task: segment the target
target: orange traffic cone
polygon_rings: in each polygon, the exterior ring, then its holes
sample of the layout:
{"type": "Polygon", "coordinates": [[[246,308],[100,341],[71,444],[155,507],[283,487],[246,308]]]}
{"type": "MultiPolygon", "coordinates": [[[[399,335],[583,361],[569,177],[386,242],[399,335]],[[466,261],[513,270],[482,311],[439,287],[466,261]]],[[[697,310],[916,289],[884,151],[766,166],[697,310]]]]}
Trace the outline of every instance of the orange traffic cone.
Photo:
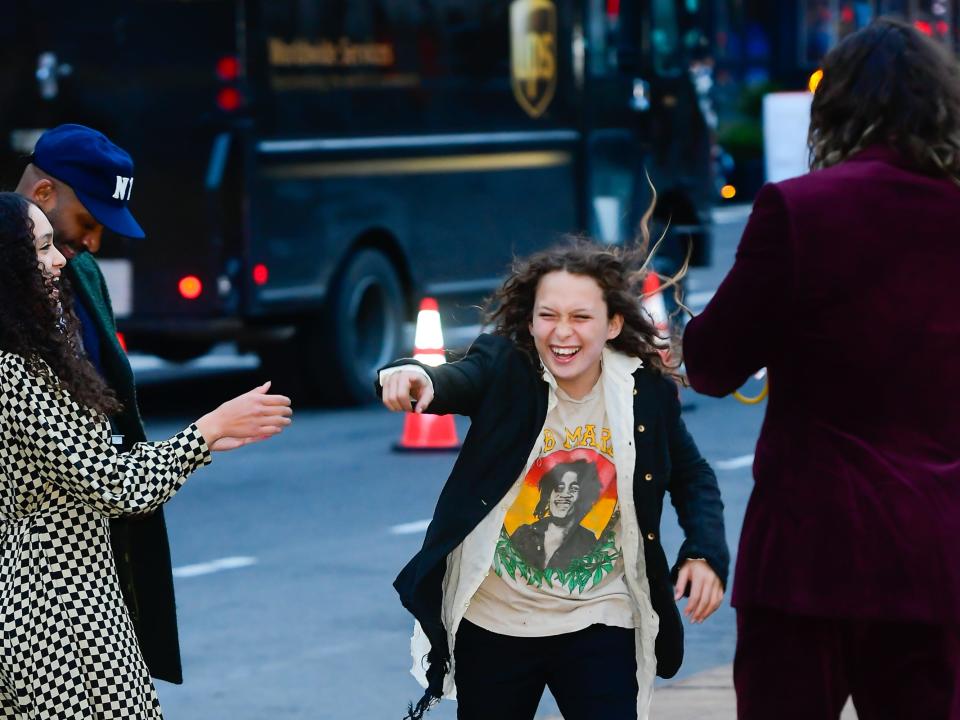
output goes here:
{"type": "Polygon", "coordinates": [[[663,295],[660,278],[656,272],[651,269],[644,278],[641,303],[643,308],[649,316],[656,328],[660,353],[666,363],[670,360],[670,335],[669,317],[663,295]]]}
{"type": "MultiPolygon", "coordinates": [[[[395,449],[399,451],[443,451],[456,450],[460,447],[453,416],[449,415],[406,413],[402,437],[395,449]]],[[[433,367],[445,363],[445,353],[438,304],[434,298],[424,298],[421,303],[418,315],[415,338],[414,359],[433,367]]]]}

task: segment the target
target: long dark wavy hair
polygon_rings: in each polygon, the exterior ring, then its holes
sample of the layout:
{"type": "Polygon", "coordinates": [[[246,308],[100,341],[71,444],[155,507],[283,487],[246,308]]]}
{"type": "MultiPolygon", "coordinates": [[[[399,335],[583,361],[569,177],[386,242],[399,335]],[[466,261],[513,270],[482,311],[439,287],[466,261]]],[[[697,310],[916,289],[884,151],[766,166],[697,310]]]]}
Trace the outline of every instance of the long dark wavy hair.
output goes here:
{"type": "Polygon", "coordinates": [[[53,297],[38,263],[34,239],[34,224],[29,215],[30,202],[15,193],[3,192],[0,196],[0,350],[17,354],[26,359],[31,372],[49,382],[55,391],[65,390],[86,408],[106,414],[116,413],[121,407],[116,397],[84,355],[79,344],[79,323],[72,309],[72,293],[66,277],[61,276],[59,283],[59,300],[53,297]]]}
{"type": "MultiPolygon", "coordinates": [[[[642,309],[643,284],[648,275],[655,272],[652,265],[653,256],[666,234],[666,229],[651,250],[648,224],[656,203],[656,193],[651,183],[653,195],[650,205],[638,224],[637,236],[633,242],[623,246],[603,246],[584,236],[566,236],[558,245],[524,258],[515,260],[507,280],[487,301],[485,307],[485,323],[493,326],[493,333],[510,338],[534,365],[540,362],[529,327],[532,318],[537,288],[542,277],[552,272],[562,271],[593,278],[601,289],[610,319],[619,313],[624,319],[623,328],[617,337],[606,342],[608,346],[625,354],[643,359],[646,367],[684,382],[679,370],[680,347],[674,336],[660,333],[648,313],[642,309]],[[661,350],[670,348],[672,360],[665,360],[661,350]]],[[[681,301],[679,281],[686,273],[690,257],[688,251],[687,260],[675,275],[668,277],[659,276],[662,282],[660,293],[673,286],[678,308],[686,310],[681,301]]]]}
{"type": "Polygon", "coordinates": [[[960,72],[956,61],[946,50],[911,26],[894,19],[882,17],[844,39],[825,57],[822,80],[813,96],[808,140],[811,169],[824,168],[840,162],[870,144],[881,143],[894,147],[922,172],[950,177],[960,184],[960,72]]]}

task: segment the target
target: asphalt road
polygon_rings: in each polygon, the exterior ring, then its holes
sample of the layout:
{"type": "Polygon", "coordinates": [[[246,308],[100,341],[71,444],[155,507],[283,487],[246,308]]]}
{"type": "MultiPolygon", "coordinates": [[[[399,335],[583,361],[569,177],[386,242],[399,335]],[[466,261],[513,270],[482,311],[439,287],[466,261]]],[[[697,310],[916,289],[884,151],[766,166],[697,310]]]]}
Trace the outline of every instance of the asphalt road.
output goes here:
{"type": "MultiPolygon", "coordinates": [[[[390,582],[421,545],[423,528],[455,456],[395,454],[391,448],[400,436],[402,417],[373,407],[347,410],[298,410],[293,426],[281,437],[234,452],[218,454],[210,467],[200,471],[166,507],[175,569],[185,685],[157,684],[167,720],[358,719],[401,718],[407,702],[419,696],[420,688],[408,673],[411,620],[397,600],[390,582]]],[[[715,466],[724,496],[729,543],[734,551],[750,486],[750,461],[763,410],[684,391],[685,419],[702,452],[715,466]]],[[[164,371],[140,389],[150,437],[156,439],[171,435],[217,402],[262,380],[255,363],[239,364],[226,373],[164,371]]],[[[687,654],[681,677],[732,661],[735,632],[733,612],[726,603],[705,625],[687,626],[687,654]]],[[[692,273],[689,300],[701,307],[729,266],[744,221],[735,217],[718,226],[713,267],[692,273]]],[[[680,545],[681,534],[671,509],[665,510],[662,534],[669,558],[680,545]]],[[[436,720],[455,718],[455,703],[445,702],[430,714],[436,720]]],[[[557,714],[552,698],[545,695],[538,717],[557,714]]],[[[458,423],[462,438],[467,422],[458,423]]]]}

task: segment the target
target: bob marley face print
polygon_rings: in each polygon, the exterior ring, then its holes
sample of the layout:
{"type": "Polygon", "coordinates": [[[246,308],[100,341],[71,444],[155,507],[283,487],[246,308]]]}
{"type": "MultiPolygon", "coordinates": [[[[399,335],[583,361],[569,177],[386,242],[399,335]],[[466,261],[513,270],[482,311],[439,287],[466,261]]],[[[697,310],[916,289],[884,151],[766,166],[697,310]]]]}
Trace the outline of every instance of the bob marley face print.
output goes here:
{"type": "MultiPolygon", "coordinates": [[[[575,471],[567,471],[563,476],[558,484],[550,491],[549,500],[550,514],[559,521],[572,517],[571,509],[579,500],[580,482],[575,471]]],[[[541,485],[541,494],[543,490],[541,485]]]]}
{"type": "Polygon", "coordinates": [[[621,553],[616,546],[614,529],[618,521],[615,466],[602,450],[613,451],[608,440],[600,447],[595,426],[589,425],[566,431],[564,443],[544,444],[555,451],[534,463],[524,479],[520,492],[507,514],[494,559],[494,570],[502,577],[507,576],[540,587],[563,588],[565,592],[581,591],[597,584],[612,570],[621,553]]]}
{"type": "Polygon", "coordinates": [[[598,541],[596,535],[579,524],[593,507],[600,495],[601,485],[595,463],[582,459],[571,462],[560,462],[542,476],[538,484],[540,496],[533,513],[537,519],[516,529],[510,538],[514,547],[527,563],[542,571],[549,567],[565,568],[576,558],[589,554],[598,541]]]}
{"type": "Polygon", "coordinates": [[[580,460],[573,462],[559,463],[541,477],[539,483],[540,499],[533,513],[539,519],[549,516],[554,524],[569,525],[572,520],[579,522],[593,506],[599,496],[601,486],[595,465],[585,460],[580,460]]]}

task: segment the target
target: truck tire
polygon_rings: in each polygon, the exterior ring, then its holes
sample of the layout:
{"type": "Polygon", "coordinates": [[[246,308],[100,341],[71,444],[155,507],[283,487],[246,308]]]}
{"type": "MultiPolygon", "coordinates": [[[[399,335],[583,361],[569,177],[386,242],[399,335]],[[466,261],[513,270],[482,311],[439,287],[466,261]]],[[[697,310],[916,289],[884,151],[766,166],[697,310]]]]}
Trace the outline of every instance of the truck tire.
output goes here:
{"type": "Polygon", "coordinates": [[[361,249],[348,260],[333,282],[326,309],[322,316],[303,329],[304,386],[310,396],[316,399],[351,404],[370,402],[375,399],[373,383],[378,369],[401,353],[404,323],[407,317],[406,302],[403,288],[391,261],[382,253],[373,249],[361,249]]]}

